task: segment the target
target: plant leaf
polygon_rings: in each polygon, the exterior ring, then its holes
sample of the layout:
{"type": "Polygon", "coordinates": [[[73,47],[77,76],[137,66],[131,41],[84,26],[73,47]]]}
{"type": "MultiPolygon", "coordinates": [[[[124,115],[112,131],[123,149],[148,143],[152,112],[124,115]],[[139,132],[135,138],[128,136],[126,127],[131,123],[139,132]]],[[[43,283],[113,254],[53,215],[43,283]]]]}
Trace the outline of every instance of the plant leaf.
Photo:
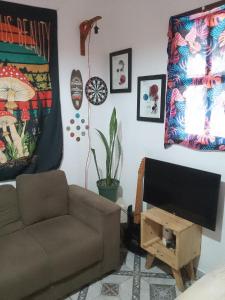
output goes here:
{"type": "Polygon", "coordinates": [[[110,141],[110,149],[112,145],[112,142],[116,134],[117,130],[117,125],[116,110],[114,106],[114,108],[111,116],[109,129],[110,141]]]}
{"type": "Polygon", "coordinates": [[[110,176],[111,172],[110,167],[111,157],[111,153],[110,148],[108,144],[107,140],[105,136],[100,130],[96,129],[100,136],[102,140],[106,150],[106,178],[107,184],[109,184],[110,186],[111,180],[111,174],[110,176]]]}
{"type": "Polygon", "coordinates": [[[111,153],[110,168],[109,167],[110,172],[110,176],[112,179],[112,172],[113,158],[114,154],[115,142],[117,134],[117,120],[116,111],[115,107],[114,107],[111,118],[110,123],[110,149],[111,153]]]}
{"type": "Polygon", "coordinates": [[[96,168],[99,180],[101,179],[100,176],[99,170],[96,157],[95,149],[91,148],[92,153],[93,155],[96,168]]]}
{"type": "Polygon", "coordinates": [[[116,179],[118,171],[120,160],[122,152],[122,149],[121,144],[117,135],[118,152],[118,158],[117,165],[115,170],[114,179],[116,179]]]}

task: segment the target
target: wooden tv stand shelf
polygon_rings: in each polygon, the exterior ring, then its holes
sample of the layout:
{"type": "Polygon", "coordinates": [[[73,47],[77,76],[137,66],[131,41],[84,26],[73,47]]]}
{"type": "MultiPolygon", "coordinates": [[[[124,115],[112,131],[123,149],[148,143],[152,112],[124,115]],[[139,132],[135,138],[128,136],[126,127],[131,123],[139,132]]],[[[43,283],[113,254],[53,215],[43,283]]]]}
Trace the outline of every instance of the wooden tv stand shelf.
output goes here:
{"type": "Polygon", "coordinates": [[[193,266],[193,260],[200,255],[201,245],[201,234],[202,230],[200,226],[167,212],[158,208],[153,208],[141,214],[141,247],[147,251],[148,253],[146,261],[146,268],[150,268],[155,257],[156,257],[170,266],[178,288],[182,291],[184,290],[183,280],[181,274],[181,268],[185,266],[191,279],[195,277],[193,266]],[[162,240],[163,232],[163,228],[167,228],[173,231],[172,232],[175,240],[175,248],[168,248],[164,245],[162,240]]]}

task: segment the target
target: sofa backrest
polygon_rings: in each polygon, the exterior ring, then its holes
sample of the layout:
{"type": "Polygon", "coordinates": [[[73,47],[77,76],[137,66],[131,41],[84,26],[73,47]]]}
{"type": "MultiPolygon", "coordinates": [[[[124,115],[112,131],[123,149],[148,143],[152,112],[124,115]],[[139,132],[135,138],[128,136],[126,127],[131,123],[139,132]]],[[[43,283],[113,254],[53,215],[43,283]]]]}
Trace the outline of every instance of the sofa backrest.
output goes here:
{"type": "Polygon", "coordinates": [[[56,170],[35,174],[25,174],[21,175],[16,178],[16,187],[18,198],[19,206],[23,223],[26,225],[30,225],[37,222],[51,218],[63,215],[68,214],[68,185],[64,171],[56,170]]]}
{"type": "Polygon", "coordinates": [[[6,184],[0,186],[0,236],[13,232],[23,227],[20,217],[18,207],[17,197],[16,190],[12,185],[6,184]]]}

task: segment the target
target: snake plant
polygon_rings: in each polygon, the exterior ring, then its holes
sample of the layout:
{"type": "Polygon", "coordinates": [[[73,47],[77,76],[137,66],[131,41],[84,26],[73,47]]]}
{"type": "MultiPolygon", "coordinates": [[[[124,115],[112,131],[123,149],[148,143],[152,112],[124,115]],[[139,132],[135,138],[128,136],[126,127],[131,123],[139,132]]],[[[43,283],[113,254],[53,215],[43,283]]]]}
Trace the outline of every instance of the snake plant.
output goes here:
{"type": "MultiPolygon", "coordinates": [[[[116,109],[114,107],[111,117],[109,127],[109,142],[103,132],[97,129],[96,129],[105,148],[106,152],[106,177],[104,178],[106,182],[107,187],[108,186],[112,185],[113,181],[116,179],[120,162],[122,149],[121,150],[121,145],[120,141],[118,137],[118,125],[116,113],[116,109]],[[118,150],[118,154],[117,158],[113,156],[115,156],[116,150],[115,152],[116,146],[118,150]],[[112,167],[115,166],[115,168],[112,167]]],[[[97,161],[95,149],[91,148],[99,180],[101,180],[102,179],[100,175],[99,169],[97,161]]]]}

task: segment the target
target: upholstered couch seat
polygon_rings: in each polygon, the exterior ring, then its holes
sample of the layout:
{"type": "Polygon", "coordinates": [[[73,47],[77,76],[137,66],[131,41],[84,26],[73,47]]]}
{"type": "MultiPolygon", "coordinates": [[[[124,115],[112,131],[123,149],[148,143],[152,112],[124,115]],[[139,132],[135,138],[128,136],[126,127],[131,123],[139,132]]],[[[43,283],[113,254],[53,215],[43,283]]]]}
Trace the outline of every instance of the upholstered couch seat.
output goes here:
{"type": "Polygon", "coordinates": [[[5,299],[9,300],[14,299],[22,299],[24,295],[29,295],[50,285],[50,274],[48,266],[48,258],[41,246],[24,230],[20,230],[11,234],[5,235],[0,237],[0,264],[1,268],[0,283],[0,299],[5,299]]]}
{"type": "Polygon", "coordinates": [[[118,268],[120,253],[119,249],[120,241],[120,207],[94,193],[76,185],[68,185],[63,171],[52,171],[31,175],[20,175],[16,181],[16,188],[10,185],[0,186],[0,300],[47,300],[62,299],[84,285],[98,279],[105,274],[118,268]]]}
{"type": "Polygon", "coordinates": [[[78,220],[73,218],[72,216],[67,215],[65,216],[56,217],[30,226],[24,230],[41,245],[49,260],[48,262],[51,269],[51,281],[56,282],[66,277],[79,272],[84,269],[100,261],[103,255],[103,249],[100,235],[90,227],[78,220]]]}

